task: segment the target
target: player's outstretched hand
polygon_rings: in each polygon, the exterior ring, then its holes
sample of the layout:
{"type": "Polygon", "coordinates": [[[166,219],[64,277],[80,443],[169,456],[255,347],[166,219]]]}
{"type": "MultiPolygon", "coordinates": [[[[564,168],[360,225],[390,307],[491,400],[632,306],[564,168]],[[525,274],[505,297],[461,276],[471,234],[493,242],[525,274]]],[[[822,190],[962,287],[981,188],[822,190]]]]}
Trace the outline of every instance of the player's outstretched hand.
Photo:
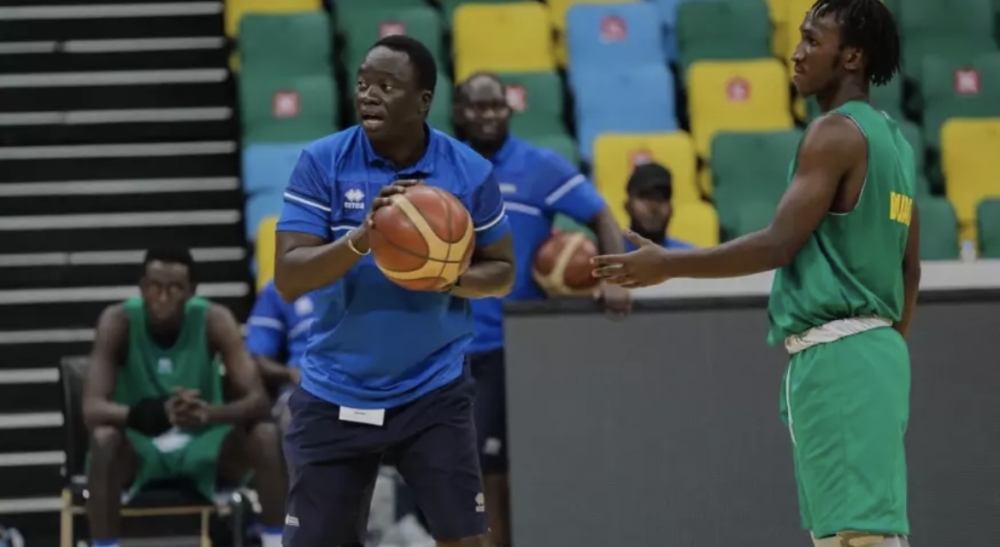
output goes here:
{"type": "Polygon", "coordinates": [[[628,230],[625,235],[638,248],[634,251],[623,254],[598,256],[591,259],[591,264],[595,266],[592,275],[606,283],[631,289],[656,285],[666,281],[669,277],[664,266],[670,254],[659,245],[628,230]]]}
{"type": "Polygon", "coordinates": [[[366,221],[369,228],[374,227],[374,213],[379,209],[392,203],[392,196],[404,193],[408,187],[425,183],[421,180],[404,179],[395,181],[392,183],[383,187],[373,201],[366,221]]]}

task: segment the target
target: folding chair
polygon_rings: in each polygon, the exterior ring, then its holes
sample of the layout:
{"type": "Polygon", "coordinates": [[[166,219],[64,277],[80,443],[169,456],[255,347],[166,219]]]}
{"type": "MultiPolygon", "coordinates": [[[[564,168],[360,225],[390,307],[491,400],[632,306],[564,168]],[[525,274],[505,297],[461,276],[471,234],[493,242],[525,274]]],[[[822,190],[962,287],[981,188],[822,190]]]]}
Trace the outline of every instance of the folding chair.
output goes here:
{"type": "MultiPolygon", "coordinates": [[[[88,357],[65,357],[60,364],[60,377],[66,433],[66,471],[67,483],[62,492],[60,547],[74,547],[74,515],[86,514],[87,482],[84,465],[89,437],[82,416],[82,390],[85,371],[88,361],[88,357]]],[[[243,515],[244,499],[256,499],[247,489],[219,489],[212,502],[207,501],[193,489],[177,485],[162,485],[146,489],[122,504],[121,514],[123,518],[137,517],[197,515],[201,517],[200,534],[200,547],[213,547],[208,530],[212,514],[231,517],[233,529],[233,547],[243,547],[243,515]]]]}

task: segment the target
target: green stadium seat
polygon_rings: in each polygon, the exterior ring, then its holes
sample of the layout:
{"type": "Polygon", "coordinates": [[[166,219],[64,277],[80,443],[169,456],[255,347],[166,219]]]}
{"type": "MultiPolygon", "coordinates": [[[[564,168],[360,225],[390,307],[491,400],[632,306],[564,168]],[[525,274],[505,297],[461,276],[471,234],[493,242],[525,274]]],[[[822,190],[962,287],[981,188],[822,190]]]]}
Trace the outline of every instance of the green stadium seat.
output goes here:
{"type": "Polygon", "coordinates": [[[721,133],[712,142],[712,158],[713,196],[723,231],[742,233],[758,224],[757,219],[760,211],[743,214],[742,209],[754,204],[763,204],[768,220],[787,186],[789,170],[803,133],[800,129],[784,131],[764,132],[743,132],[721,133]]]}
{"type": "Polygon", "coordinates": [[[338,97],[332,76],[328,74],[286,76],[247,66],[239,77],[239,93],[242,125],[243,145],[261,142],[292,142],[309,141],[334,132],[338,125],[338,97]]]}
{"type": "MultiPolygon", "coordinates": [[[[903,107],[903,77],[898,75],[888,82],[885,86],[871,86],[870,91],[872,103],[874,106],[886,112],[895,120],[900,121],[905,119],[903,107]]],[[[807,102],[807,115],[810,120],[815,119],[820,113],[819,106],[814,97],[811,97],[807,102]]]]}
{"type": "Polygon", "coordinates": [[[766,228],[770,223],[773,218],[778,203],[756,202],[748,202],[741,206],[736,217],[736,221],[731,231],[727,232],[727,239],[731,239],[752,233],[766,228]]]}
{"type": "Polygon", "coordinates": [[[241,67],[258,67],[273,74],[303,74],[330,73],[332,64],[332,49],[329,16],[324,12],[301,12],[297,13],[250,13],[242,17],[239,29],[239,50],[241,67]]]}
{"type": "Polygon", "coordinates": [[[369,48],[382,37],[392,34],[406,34],[424,43],[430,50],[441,67],[445,66],[442,21],[437,11],[426,5],[421,6],[399,7],[388,9],[377,0],[369,0],[364,3],[356,2],[336,3],[336,20],[339,33],[344,37],[343,59],[349,80],[353,80],[362,61],[369,48]]]}
{"type": "MultiPolygon", "coordinates": [[[[507,3],[523,1],[529,1],[527,0],[437,0],[437,2],[441,7],[444,17],[444,24],[446,28],[451,28],[455,9],[460,5],[464,3],[490,4],[507,3]]],[[[364,0],[370,2],[371,0],[364,0]]]]}
{"type": "Polygon", "coordinates": [[[955,1],[933,0],[906,0],[900,14],[900,27],[905,76],[919,82],[924,68],[924,58],[929,55],[958,59],[967,59],[978,54],[996,50],[996,44],[993,40],[992,0],[963,0],[955,1]]]}
{"type": "Polygon", "coordinates": [[[524,139],[537,146],[548,148],[556,152],[575,165],[579,165],[580,159],[577,152],[578,148],[576,142],[572,137],[565,133],[556,133],[544,135],[530,135],[524,139]]]}
{"type": "Polygon", "coordinates": [[[960,254],[958,227],[958,220],[953,206],[946,198],[938,197],[924,196],[917,199],[920,218],[920,256],[922,260],[957,260],[960,254]]]}
{"type": "Polygon", "coordinates": [[[980,258],[1000,259],[1000,195],[995,198],[989,198],[981,201],[977,208],[977,227],[978,249],[980,258]]]}
{"type": "Polygon", "coordinates": [[[917,181],[917,191],[918,195],[929,195],[931,192],[931,187],[926,174],[926,145],[925,147],[922,128],[912,122],[897,119],[901,131],[913,149],[916,163],[917,181]]]}
{"type": "MultiPolygon", "coordinates": [[[[428,7],[427,0],[376,0],[380,7],[395,9],[397,8],[420,7],[428,7]]],[[[372,4],[372,0],[334,0],[335,7],[365,5],[367,6],[372,4]]]]}
{"type": "Polygon", "coordinates": [[[453,85],[449,77],[445,74],[439,72],[434,96],[427,121],[432,127],[449,135],[454,135],[454,128],[452,120],[452,106],[453,85]]]}
{"type": "Polygon", "coordinates": [[[563,99],[564,95],[561,80],[556,72],[537,72],[535,73],[502,73],[498,75],[507,88],[507,99],[514,112],[511,127],[514,133],[523,138],[529,138],[534,135],[544,135],[564,133],[566,129],[563,120],[564,106],[563,99]]]}
{"type": "Polygon", "coordinates": [[[689,65],[698,60],[729,60],[767,58],[771,57],[771,25],[767,3],[763,0],[724,0],[709,2],[682,2],[677,9],[677,21],[678,47],[683,75],[689,65]]]}
{"type": "Polygon", "coordinates": [[[939,150],[941,127],[949,117],[1000,117],[1000,53],[990,53],[964,59],[934,55],[929,55],[924,59],[921,80],[923,99],[923,118],[924,140],[930,150],[939,150]]]}

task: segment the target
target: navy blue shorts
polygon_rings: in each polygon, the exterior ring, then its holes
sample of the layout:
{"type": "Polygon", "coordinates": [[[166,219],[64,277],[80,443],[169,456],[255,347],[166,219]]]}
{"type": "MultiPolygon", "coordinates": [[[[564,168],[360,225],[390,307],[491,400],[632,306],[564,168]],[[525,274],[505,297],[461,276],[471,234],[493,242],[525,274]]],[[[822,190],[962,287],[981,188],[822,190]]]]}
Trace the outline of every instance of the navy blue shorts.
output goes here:
{"type": "Polygon", "coordinates": [[[426,518],[430,534],[439,541],[449,541],[486,534],[487,526],[473,417],[474,382],[467,369],[461,378],[406,405],[386,410],[383,426],[376,426],[339,420],[340,407],[297,388],[288,401],[292,419],[284,444],[290,479],[283,543],[284,547],[330,547],[364,542],[371,499],[380,464],[384,462],[396,466],[426,518]]]}
{"type": "Polygon", "coordinates": [[[509,467],[507,444],[505,357],[502,349],[468,355],[472,374],[476,382],[475,421],[482,469],[484,474],[506,474],[509,467]]]}

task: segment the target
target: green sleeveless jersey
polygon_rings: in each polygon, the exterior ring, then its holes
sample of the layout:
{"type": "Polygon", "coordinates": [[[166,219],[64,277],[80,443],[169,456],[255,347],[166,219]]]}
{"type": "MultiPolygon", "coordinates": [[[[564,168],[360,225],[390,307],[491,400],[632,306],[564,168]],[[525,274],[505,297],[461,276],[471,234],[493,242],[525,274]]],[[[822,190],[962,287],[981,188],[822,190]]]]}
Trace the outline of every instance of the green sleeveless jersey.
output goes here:
{"type": "MultiPolygon", "coordinates": [[[[854,121],[864,134],[867,144],[867,174],[856,208],[846,214],[829,212],[790,264],[775,273],[768,306],[770,324],[769,343],[780,344],[787,336],[800,333],[833,320],[865,316],[878,316],[895,321],[900,319],[904,303],[902,268],[916,186],[914,152],[895,121],[865,102],[851,101],[832,111],[829,115],[843,115],[854,121]]],[[[792,160],[789,176],[790,181],[796,169],[797,157],[792,160]]]]}
{"type": "Polygon", "coordinates": [[[207,317],[209,302],[202,298],[195,297],[186,302],[181,331],[174,345],[169,348],[162,348],[151,337],[142,298],[131,298],[124,302],[129,324],[129,338],[125,361],[118,371],[113,398],[115,402],[130,406],[145,398],[171,396],[175,387],[199,390],[201,399],[210,404],[223,404],[222,380],[219,365],[210,352],[207,337],[207,317]]]}

